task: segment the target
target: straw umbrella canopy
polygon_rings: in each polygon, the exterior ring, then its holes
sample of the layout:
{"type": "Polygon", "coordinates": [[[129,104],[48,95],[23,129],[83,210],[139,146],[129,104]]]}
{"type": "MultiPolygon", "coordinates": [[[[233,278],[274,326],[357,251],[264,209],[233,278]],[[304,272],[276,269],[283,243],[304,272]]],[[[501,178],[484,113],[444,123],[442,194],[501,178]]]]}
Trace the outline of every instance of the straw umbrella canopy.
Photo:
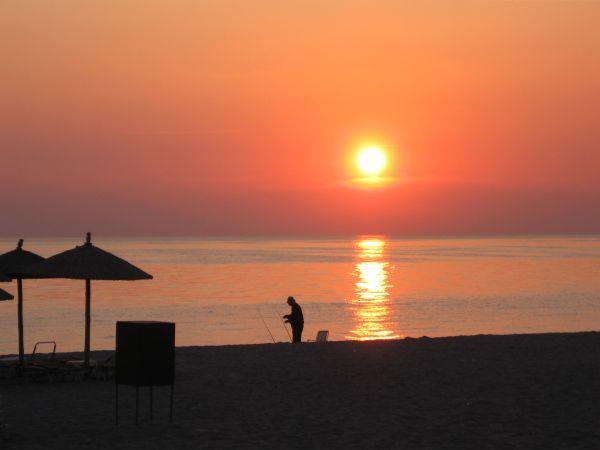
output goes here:
{"type": "Polygon", "coordinates": [[[16,249],[0,255],[0,272],[4,273],[13,278],[17,278],[17,288],[18,304],[17,308],[18,314],[19,362],[22,363],[24,359],[24,341],[23,330],[24,326],[23,315],[23,289],[22,280],[30,277],[24,272],[28,267],[36,263],[43,261],[43,257],[29,251],[23,250],[24,239],[19,239],[16,249]]]}
{"type": "MultiPolygon", "coordinates": [[[[15,299],[13,295],[2,289],[0,289],[0,301],[11,300],[15,299]]],[[[1,273],[0,274],[0,282],[6,282],[11,281],[11,279],[5,275],[1,273]]]]}
{"type": "MultiPolygon", "coordinates": [[[[10,300],[14,300],[14,296],[6,291],[0,289],[0,301],[10,300]]],[[[0,274],[0,282],[7,282],[11,281],[11,279],[5,275],[1,273],[0,274]]]]}
{"type": "Polygon", "coordinates": [[[13,300],[14,298],[14,296],[8,292],[2,289],[0,289],[0,301],[13,300]]]}
{"type": "Polygon", "coordinates": [[[85,343],[84,347],[85,357],[85,366],[89,365],[91,315],[91,280],[133,280],[152,279],[152,276],[122,259],[93,245],[91,241],[91,233],[87,232],[86,242],[82,245],[55,255],[31,267],[27,272],[34,278],[60,278],[85,280],[85,343]]]}

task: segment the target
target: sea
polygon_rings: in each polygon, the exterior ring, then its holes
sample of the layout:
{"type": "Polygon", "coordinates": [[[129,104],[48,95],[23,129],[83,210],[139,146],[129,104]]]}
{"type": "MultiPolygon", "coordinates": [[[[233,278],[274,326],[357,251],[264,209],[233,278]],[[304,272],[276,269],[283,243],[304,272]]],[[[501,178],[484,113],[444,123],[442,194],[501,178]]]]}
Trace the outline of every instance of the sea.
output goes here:
{"type": "MultiPolygon", "coordinates": [[[[285,298],[293,295],[304,310],[305,322],[303,340],[313,340],[319,330],[328,330],[330,340],[367,340],[487,334],[570,332],[600,329],[600,236],[548,236],[445,238],[400,238],[381,236],[358,236],[341,238],[300,239],[292,238],[220,238],[94,237],[94,244],[123,258],[153,275],[155,279],[139,281],[92,281],[91,308],[92,316],[91,349],[113,349],[115,345],[115,323],[122,320],[153,320],[175,322],[177,346],[247,344],[289,341],[289,330],[280,317],[290,311],[285,298]]],[[[24,280],[25,350],[30,354],[36,342],[55,341],[58,351],[79,351],[84,347],[84,280],[24,280]]],[[[0,302],[0,355],[17,353],[17,300],[0,302]]],[[[80,244],[80,238],[27,238],[25,248],[46,257],[80,244]]],[[[1,238],[0,253],[14,249],[17,240],[1,238]]],[[[0,284],[16,297],[16,282],[0,284]]],[[[39,351],[49,350],[49,346],[41,343],[39,351]]]]}

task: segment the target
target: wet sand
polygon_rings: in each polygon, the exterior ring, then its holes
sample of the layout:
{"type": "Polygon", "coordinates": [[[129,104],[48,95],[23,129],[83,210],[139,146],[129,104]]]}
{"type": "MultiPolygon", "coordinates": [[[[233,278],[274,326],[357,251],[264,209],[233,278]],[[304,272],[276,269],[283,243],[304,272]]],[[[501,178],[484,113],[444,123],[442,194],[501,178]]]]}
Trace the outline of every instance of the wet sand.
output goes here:
{"type": "MultiPolygon", "coordinates": [[[[121,387],[121,426],[114,425],[114,381],[43,383],[0,380],[0,415],[4,422],[0,448],[93,448],[156,449],[185,448],[339,448],[600,448],[600,333],[560,334],[427,338],[382,342],[337,342],[325,344],[282,344],[177,348],[174,424],[168,423],[169,388],[154,388],[154,422],[148,420],[148,390],[140,390],[140,426],[134,426],[134,388],[121,387]]],[[[94,352],[97,359],[103,359],[109,352],[94,352]]]]}

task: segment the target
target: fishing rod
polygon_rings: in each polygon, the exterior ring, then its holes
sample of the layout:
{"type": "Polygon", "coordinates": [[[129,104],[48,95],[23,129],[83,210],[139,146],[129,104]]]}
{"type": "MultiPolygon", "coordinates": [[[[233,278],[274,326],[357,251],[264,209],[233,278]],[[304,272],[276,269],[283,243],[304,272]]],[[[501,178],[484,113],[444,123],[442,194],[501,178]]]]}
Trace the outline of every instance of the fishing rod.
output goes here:
{"type": "Polygon", "coordinates": [[[287,326],[286,327],[285,322],[283,319],[282,315],[276,309],[277,314],[279,317],[286,332],[291,343],[292,341],[292,337],[289,332],[287,326]]]}
{"type": "Polygon", "coordinates": [[[270,336],[274,344],[276,342],[264,318],[261,313],[259,308],[257,306],[257,310],[262,321],[270,336]]]}

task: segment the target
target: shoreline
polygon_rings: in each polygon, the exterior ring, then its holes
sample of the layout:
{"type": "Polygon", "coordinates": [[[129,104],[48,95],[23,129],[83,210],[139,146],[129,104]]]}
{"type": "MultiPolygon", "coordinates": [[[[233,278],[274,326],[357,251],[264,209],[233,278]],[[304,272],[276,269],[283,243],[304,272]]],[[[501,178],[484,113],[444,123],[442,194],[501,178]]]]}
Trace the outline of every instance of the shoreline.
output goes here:
{"type": "MultiPolygon", "coordinates": [[[[564,332],[550,332],[498,334],[488,333],[442,336],[428,337],[430,336],[410,337],[405,337],[397,339],[380,339],[360,340],[356,339],[338,340],[329,340],[325,345],[329,344],[336,345],[346,343],[364,344],[367,345],[371,343],[394,343],[418,341],[430,341],[488,337],[496,338],[511,337],[544,336],[578,335],[587,334],[596,334],[600,335],[600,330],[582,330],[584,331],[564,332]]],[[[248,348],[268,346],[278,346],[290,344],[292,342],[282,341],[277,342],[228,344],[204,345],[195,345],[175,346],[176,352],[198,349],[241,348],[248,348]]],[[[99,354],[114,353],[116,349],[95,349],[90,352],[90,355],[99,354]]],[[[56,355],[83,356],[83,351],[65,351],[63,352],[56,352],[56,355]]],[[[0,354],[0,359],[18,356],[15,352],[14,353],[0,354]]],[[[317,343],[310,341],[302,341],[301,345],[312,345],[317,343]]],[[[47,355],[50,353],[39,352],[40,355],[47,355]]],[[[26,356],[31,355],[26,353],[26,356]]]]}
{"type": "MultiPolygon", "coordinates": [[[[6,424],[1,428],[3,448],[182,448],[337,448],[341,447],[378,448],[591,448],[600,446],[600,430],[597,425],[600,414],[600,332],[526,334],[407,338],[390,341],[337,341],[324,344],[265,344],[177,347],[174,423],[168,423],[168,388],[155,388],[153,423],[148,418],[148,389],[140,389],[140,425],[135,427],[135,388],[123,386],[120,390],[120,426],[114,426],[114,381],[97,381],[50,383],[0,380],[0,415],[6,424]]],[[[97,357],[110,354],[112,350],[92,352],[97,357]]]]}

